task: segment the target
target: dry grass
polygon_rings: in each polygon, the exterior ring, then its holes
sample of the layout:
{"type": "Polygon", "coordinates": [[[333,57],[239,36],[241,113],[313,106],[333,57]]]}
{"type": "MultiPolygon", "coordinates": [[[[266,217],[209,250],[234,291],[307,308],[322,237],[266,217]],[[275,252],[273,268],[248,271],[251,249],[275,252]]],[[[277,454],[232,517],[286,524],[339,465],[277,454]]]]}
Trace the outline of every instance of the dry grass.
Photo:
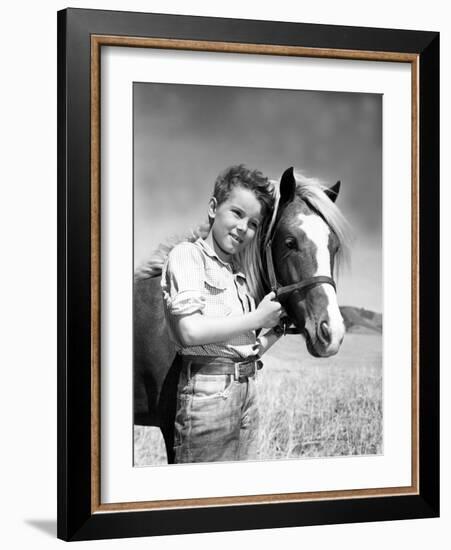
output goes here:
{"type": "MultiPolygon", "coordinates": [[[[352,455],[372,455],[382,453],[382,340],[381,335],[347,334],[339,354],[330,359],[316,359],[308,355],[303,340],[298,336],[288,336],[278,342],[265,356],[265,366],[258,377],[260,404],[260,433],[259,458],[263,460],[283,458],[318,457],[352,455]]],[[[166,464],[163,441],[158,429],[135,426],[135,466],[166,464]]]]}

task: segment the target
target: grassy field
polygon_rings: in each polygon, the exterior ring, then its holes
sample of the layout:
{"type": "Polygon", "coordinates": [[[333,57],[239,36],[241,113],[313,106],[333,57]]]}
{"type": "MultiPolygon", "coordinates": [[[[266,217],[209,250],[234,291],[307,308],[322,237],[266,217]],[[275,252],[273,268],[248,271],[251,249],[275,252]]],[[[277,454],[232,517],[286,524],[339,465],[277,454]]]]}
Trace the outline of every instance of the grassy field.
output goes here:
{"type": "MultiPolygon", "coordinates": [[[[301,336],[287,336],[279,341],[264,357],[264,368],[259,373],[260,418],[261,426],[260,433],[259,458],[263,460],[283,458],[315,457],[380,454],[382,450],[382,338],[380,334],[357,334],[347,333],[339,353],[334,357],[326,359],[316,359],[309,355],[301,336]]],[[[166,457],[159,429],[136,426],[134,434],[136,467],[166,463],[166,457]]]]}

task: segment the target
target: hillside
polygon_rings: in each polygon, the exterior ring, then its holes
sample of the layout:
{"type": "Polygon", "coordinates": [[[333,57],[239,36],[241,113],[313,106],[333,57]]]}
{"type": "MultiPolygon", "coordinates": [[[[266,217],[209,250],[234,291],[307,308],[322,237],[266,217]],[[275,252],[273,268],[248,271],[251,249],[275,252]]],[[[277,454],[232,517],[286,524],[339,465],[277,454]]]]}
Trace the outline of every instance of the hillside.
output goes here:
{"type": "Polygon", "coordinates": [[[350,306],[341,306],[340,310],[344,320],[346,329],[347,332],[364,333],[382,333],[382,329],[383,323],[382,318],[382,314],[361,308],[350,306]]]}

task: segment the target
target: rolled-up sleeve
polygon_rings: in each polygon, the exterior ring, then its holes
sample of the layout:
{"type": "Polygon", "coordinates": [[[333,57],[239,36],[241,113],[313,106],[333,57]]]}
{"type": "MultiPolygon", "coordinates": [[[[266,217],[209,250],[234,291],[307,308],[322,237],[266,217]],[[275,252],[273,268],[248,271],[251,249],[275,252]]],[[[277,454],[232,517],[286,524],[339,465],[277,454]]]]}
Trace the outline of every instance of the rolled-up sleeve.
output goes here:
{"type": "Polygon", "coordinates": [[[191,314],[197,311],[202,313],[205,307],[205,287],[204,283],[205,279],[205,269],[201,251],[193,243],[181,243],[172,249],[168,256],[163,269],[161,284],[163,292],[163,297],[166,309],[169,314],[177,316],[191,314]]]}

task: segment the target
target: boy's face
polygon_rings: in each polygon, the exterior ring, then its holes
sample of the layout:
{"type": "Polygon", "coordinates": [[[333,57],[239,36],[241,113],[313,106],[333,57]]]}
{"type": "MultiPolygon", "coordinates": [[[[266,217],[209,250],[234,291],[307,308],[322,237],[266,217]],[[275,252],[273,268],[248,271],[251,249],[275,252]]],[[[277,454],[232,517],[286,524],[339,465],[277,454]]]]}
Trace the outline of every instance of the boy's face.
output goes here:
{"type": "Polygon", "coordinates": [[[216,199],[212,198],[209,205],[209,216],[214,219],[212,227],[212,237],[216,252],[221,259],[225,261],[229,260],[231,256],[239,252],[254,238],[262,217],[262,207],[260,203],[253,192],[247,189],[238,186],[233,188],[227,200],[217,206],[216,199]]]}

